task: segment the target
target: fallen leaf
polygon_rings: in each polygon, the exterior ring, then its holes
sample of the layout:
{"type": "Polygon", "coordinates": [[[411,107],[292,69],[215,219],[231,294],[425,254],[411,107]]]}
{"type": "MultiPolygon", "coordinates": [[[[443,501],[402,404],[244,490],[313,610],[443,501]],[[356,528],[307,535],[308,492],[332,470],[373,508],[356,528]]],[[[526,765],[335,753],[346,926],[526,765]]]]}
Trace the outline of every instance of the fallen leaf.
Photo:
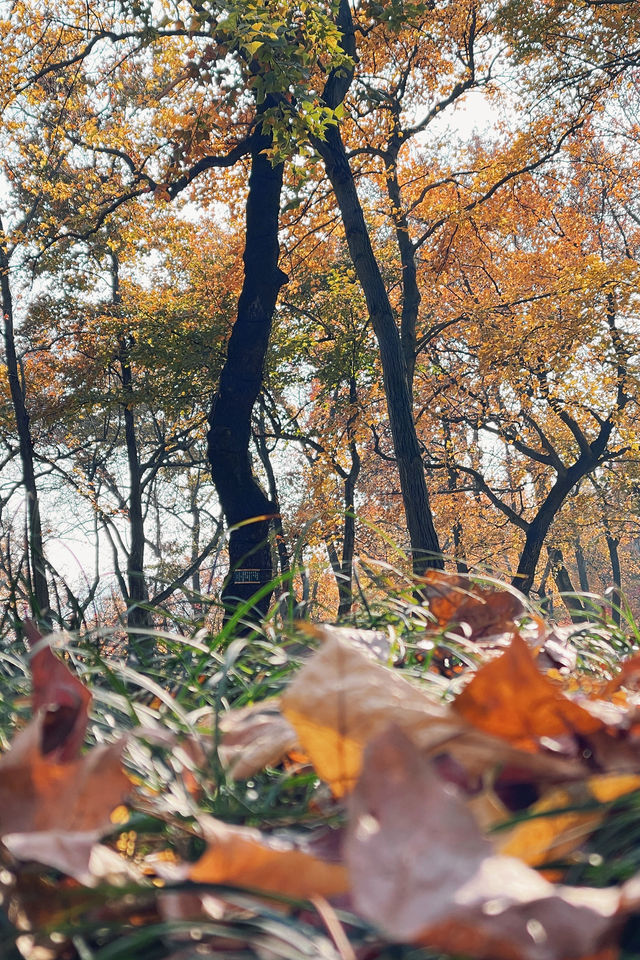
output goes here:
{"type": "Polygon", "coordinates": [[[58,763],[41,753],[42,729],[46,714],[41,712],[14,740],[9,751],[0,758],[0,838],[13,837],[7,843],[18,857],[37,860],[77,876],[83,869],[87,870],[93,844],[113,827],[108,815],[130,795],[131,784],[121,767],[122,742],[97,747],[72,762],[58,763]],[[74,849],[69,833],[75,837],[79,849],[74,849]],[[78,835],[85,835],[82,845],[78,835]],[[48,850],[52,859],[45,859],[48,850]]]}
{"type": "Polygon", "coordinates": [[[359,650],[371,659],[388,665],[393,650],[394,640],[393,635],[386,631],[367,629],[358,629],[350,627],[341,627],[328,624],[301,623],[299,628],[308,635],[325,642],[333,637],[359,650]]]}
{"type": "Polygon", "coordinates": [[[429,570],[421,580],[421,591],[427,600],[430,612],[434,617],[439,626],[454,630],[456,626],[467,625],[470,637],[475,640],[487,636],[501,633],[512,629],[515,620],[526,611],[521,596],[516,592],[489,586],[480,586],[463,576],[450,574],[435,570],[429,570]]]}
{"type": "Polygon", "coordinates": [[[277,765],[287,754],[299,744],[296,732],[280,711],[279,700],[275,699],[238,710],[231,710],[221,716],[220,721],[221,734],[219,748],[220,759],[232,778],[238,780],[246,779],[269,765],[277,765]]]}
{"type": "Polygon", "coordinates": [[[516,826],[506,834],[497,833],[497,847],[502,854],[517,857],[532,866],[538,866],[549,860],[563,858],[578,848],[601,822],[606,814],[606,808],[591,810],[570,809],[590,805],[595,801],[604,804],[614,801],[640,788],[640,776],[599,775],[588,778],[583,782],[570,784],[563,788],[551,791],[528,810],[530,818],[516,826]]]}
{"type": "Polygon", "coordinates": [[[540,737],[557,737],[567,733],[587,735],[603,728],[604,721],[567,697],[558,685],[540,673],[529,647],[518,633],[514,632],[511,644],[501,656],[481,667],[453,703],[454,711],[478,729],[508,740],[516,745],[533,747],[540,737]]]}
{"type": "Polygon", "coordinates": [[[518,859],[494,854],[456,789],[443,783],[432,767],[400,729],[392,727],[369,744],[365,753],[362,774],[349,802],[350,820],[345,848],[355,909],[394,940],[417,943],[482,960],[557,960],[594,953],[613,938],[621,923],[621,890],[556,887],[518,859]]]}
{"type": "Polygon", "coordinates": [[[78,755],[84,741],[88,719],[88,709],[92,698],[90,692],[54,653],[49,645],[40,646],[45,639],[33,623],[27,619],[23,626],[31,647],[37,647],[31,658],[30,665],[32,677],[32,704],[33,714],[43,709],[45,716],[42,732],[42,752],[63,763],[72,759],[78,755]]]}
{"type": "Polygon", "coordinates": [[[332,633],[317,653],[307,661],[281,698],[281,709],[296,731],[302,746],[320,777],[330,785],[335,795],[342,796],[352,789],[360,772],[363,747],[373,737],[393,722],[409,733],[422,751],[432,753],[443,765],[456,768],[450,779],[462,786],[463,779],[471,790],[476,778],[499,766],[519,771],[519,777],[549,782],[565,781],[584,776],[584,766],[580,761],[550,754],[534,754],[515,749],[503,740],[474,729],[445,705],[434,702],[425,691],[411,684],[397,672],[375,662],[332,633]]]}
{"type": "Polygon", "coordinates": [[[342,796],[354,786],[360,770],[363,747],[373,735],[388,725],[395,716],[397,722],[422,734],[421,745],[437,746],[459,733],[466,724],[450,714],[446,707],[434,703],[397,673],[376,663],[353,646],[332,633],[317,653],[307,661],[281,698],[281,710],[297,733],[302,746],[320,777],[329,783],[336,796],[342,796]]]}
{"type": "Polygon", "coordinates": [[[202,857],[188,870],[188,876],[193,882],[236,885],[301,899],[308,899],[314,896],[330,898],[345,892],[349,886],[344,864],[322,860],[291,841],[265,835],[254,829],[229,825],[208,817],[200,820],[208,846],[202,857]]]}

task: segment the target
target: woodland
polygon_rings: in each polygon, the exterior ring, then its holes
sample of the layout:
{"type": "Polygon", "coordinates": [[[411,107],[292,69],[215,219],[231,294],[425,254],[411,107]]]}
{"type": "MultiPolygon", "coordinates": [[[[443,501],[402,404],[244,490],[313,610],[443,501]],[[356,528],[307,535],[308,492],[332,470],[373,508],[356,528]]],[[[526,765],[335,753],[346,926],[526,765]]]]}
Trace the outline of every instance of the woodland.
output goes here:
{"type": "Polygon", "coordinates": [[[0,0],[0,290],[4,350],[0,362],[0,959],[15,960],[638,960],[640,946],[640,3],[630,0],[0,0]]]}
{"type": "Polygon", "coordinates": [[[608,594],[616,618],[622,592],[632,607],[638,598],[638,518],[637,263],[640,223],[638,200],[638,12],[636,3],[470,0],[456,2],[216,3],[75,2],[51,5],[6,2],[2,19],[0,257],[4,350],[1,378],[0,586],[5,625],[25,607],[69,626],[127,619],[130,626],[152,625],[154,608],[206,620],[259,592],[258,615],[283,593],[300,614],[344,616],[354,603],[355,557],[423,572],[431,567],[491,573],[544,600],[555,617],[581,617],[585,603],[572,593],[608,594]]]}

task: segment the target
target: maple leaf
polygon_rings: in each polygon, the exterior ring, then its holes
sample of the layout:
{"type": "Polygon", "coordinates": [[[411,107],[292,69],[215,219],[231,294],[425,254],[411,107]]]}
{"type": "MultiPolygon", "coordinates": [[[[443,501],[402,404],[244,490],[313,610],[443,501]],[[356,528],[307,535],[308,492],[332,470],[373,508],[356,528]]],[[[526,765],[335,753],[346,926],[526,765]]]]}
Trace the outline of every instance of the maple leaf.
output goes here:
{"type": "Polygon", "coordinates": [[[294,841],[266,835],[255,829],[231,826],[212,818],[201,817],[200,821],[208,847],[200,860],[188,869],[188,877],[195,882],[239,885],[306,900],[314,896],[332,897],[345,892],[348,887],[347,873],[343,864],[317,858],[300,840],[294,841]]]}
{"type": "Polygon", "coordinates": [[[556,887],[516,858],[496,855],[456,790],[439,778],[431,762],[421,756],[407,736],[398,728],[388,729],[367,746],[360,779],[349,801],[350,822],[345,843],[345,857],[351,877],[353,899],[358,912],[384,930],[389,937],[484,960],[556,960],[591,954],[614,938],[621,926],[626,890],[556,887]]]}
{"type": "MultiPolygon", "coordinates": [[[[98,746],[80,756],[80,748],[88,718],[87,711],[91,696],[81,683],[47,646],[36,651],[31,661],[35,664],[33,702],[36,714],[30,723],[14,738],[9,749],[0,759],[0,836],[5,846],[21,859],[33,859],[58,868],[86,882],[90,881],[89,862],[95,843],[112,827],[110,813],[127,798],[131,790],[131,784],[122,767],[122,753],[124,741],[98,746]]],[[[30,623],[26,629],[32,643],[39,643],[43,638],[30,623]]]]}

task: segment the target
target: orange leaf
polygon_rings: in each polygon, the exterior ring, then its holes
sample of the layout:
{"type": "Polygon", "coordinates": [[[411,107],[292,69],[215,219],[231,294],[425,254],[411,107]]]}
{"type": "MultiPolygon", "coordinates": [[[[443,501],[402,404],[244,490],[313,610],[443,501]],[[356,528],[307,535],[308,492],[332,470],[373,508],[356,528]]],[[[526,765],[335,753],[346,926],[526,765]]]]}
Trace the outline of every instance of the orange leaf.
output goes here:
{"type": "Polygon", "coordinates": [[[346,869],[342,864],[323,860],[290,842],[266,836],[253,829],[228,825],[211,817],[202,821],[208,846],[202,857],[189,871],[189,878],[195,882],[237,885],[302,899],[308,899],[314,896],[332,897],[345,892],[348,886],[346,869]]]}
{"type": "Polygon", "coordinates": [[[482,666],[453,704],[453,709],[478,729],[521,745],[527,745],[532,740],[543,736],[556,737],[568,732],[587,735],[603,728],[604,722],[564,695],[557,685],[541,674],[525,641],[515,632],[510,646],[500,657],[482,666]]]}
{"type": "MultiPolygon", "coordinates": [[[[39,710],[45,711],[42,732],[42,752],[59,762],[64,763],[74,759],[79,753],[84,740],[88,719],[88,708],[92,698],[88,690],[68,667],[57,658],[49,646],[44,646],[31,656],[31,669],[33,685],[32,706],[34,714],[39,710]]],[[[39,645],[44,638],[31,621],[24,621],[25,632],[32,646],[39,645]]]]}
{"type": "Polygon", "coordinates": [[[498,589],[491,587],[482,587],[473,583],[466,577],[447,574],[436,570],[429,570],[422,579],[429,609],[440,626],[451,626],[455,624],[466,624],[470,629],[472,639],[503,632],[512,628],[515,619],[523,614],[524,608],[522,601],[517,594],[504,589],[498,589]]]}

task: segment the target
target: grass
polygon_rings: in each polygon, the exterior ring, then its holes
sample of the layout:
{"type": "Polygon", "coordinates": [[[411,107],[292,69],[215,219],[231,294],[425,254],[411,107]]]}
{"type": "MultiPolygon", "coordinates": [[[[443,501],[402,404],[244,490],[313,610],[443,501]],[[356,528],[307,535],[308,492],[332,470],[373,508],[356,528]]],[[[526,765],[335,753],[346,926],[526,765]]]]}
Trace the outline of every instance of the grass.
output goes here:
{"type": "MultiPolygon", "coordinates": [[[[340,823],[341,810],[309,769],[267,769],[246,782],[234,782],[225,777],[215,749],[208,751],[206,762],[197,765],[180,745],[187,738],[201,738],[207,726],[215,743],[218,717],[231,707],[243,707],[280,694],[312,641],[290,624],[282,626],[273,618],[238,632],[250,609],[245,608],[215,636],[182,621],[179,631],[155,631],[146,670],[136,669],[123,654],[125,638],[121,629],[68,637],[64,651],[94,696],[88,739],[97,744],[130,734],[127,761],[131,773],[144,787],[144,799],[133,806],[128,821],[117,825],[107,842],[140,864],[147,855],[169,850],[180,860],[196,860],[204,845],[194,826],[195,813],[204,811],[229,823],[253,825],[277,832],[340,823]],[[189,775],[197,789],[187,788],[189,775]]],[[[383,943],[367,924],[347,912],[328,915],[307,903],[288,901],[288,911],[246,890],[210,887],[210,897],[223,896],[232,909],[223,919],[184,919],[184,909],[193,888],[185,883],[168,889],[154,885],[154,879],[88,890],[66,880],[56,872],[35,866],[21,872],[16,890],[5,894],[0,912],[0,956],[5,960],[193,960],[205,956],[222,956],[225,960],[322,958],[336,960],[434,960],[434,954],[411,947],[383,943]]],[[[384,631],[392,639],[390,660],[407,674],[432,684],[434,697],[450,698],[461,683],[456,669],[475,664],[478,654],[460,636],[447,633],[425,645],[423,633],[428,618],[411,585],[398,579],[391,569],[372,572],[349,626],[384,631]],[[451,673],[446,677],[429,672],[431,661],[439,646],[446,650],[451,673]]],[[[640,871],[640,792],[608,807],[586,850],[563,866],[567,883],[597,886],[620,882],[640,871]]],[[[601,679],[610,676],[621,656],[640,644],[640,633],[629,611],[624,609],[621,628],[612,623],[600,601],[589,599],[588,624],[572,635],[581,669],[601,679]]],[[[15,731],[28,717],[30,683],[27,651],[21,641],[8,638],[0,655],[0,742],[5,749],[15,731]]],[[[626,937],[632,951],[640,940],[640,929],[630,922],[626,937]]],[[[8,882],[7,871],[0,869],[0,894],[8,882]]]]}

